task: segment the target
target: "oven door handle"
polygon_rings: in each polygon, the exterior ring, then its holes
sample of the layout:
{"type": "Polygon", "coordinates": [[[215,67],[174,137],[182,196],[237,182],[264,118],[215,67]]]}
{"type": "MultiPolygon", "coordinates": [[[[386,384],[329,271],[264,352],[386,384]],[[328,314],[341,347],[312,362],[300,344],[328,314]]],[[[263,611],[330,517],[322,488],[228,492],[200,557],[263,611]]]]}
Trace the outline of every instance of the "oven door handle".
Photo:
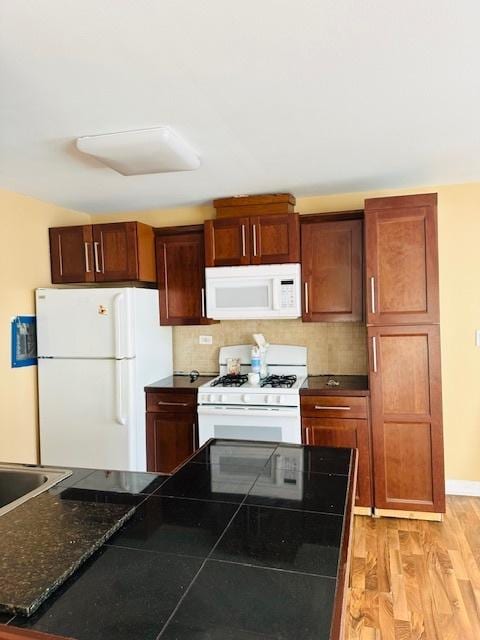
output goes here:
{"type": "Polygon", "coordinates": [[[295,417],[299,416],[299,407],[242,407],[236,406],[232,407],[209,405],[198,405],[198,415],[219,415],[235,417],[245,417],[249,416],[254,417],[295,417]]]}

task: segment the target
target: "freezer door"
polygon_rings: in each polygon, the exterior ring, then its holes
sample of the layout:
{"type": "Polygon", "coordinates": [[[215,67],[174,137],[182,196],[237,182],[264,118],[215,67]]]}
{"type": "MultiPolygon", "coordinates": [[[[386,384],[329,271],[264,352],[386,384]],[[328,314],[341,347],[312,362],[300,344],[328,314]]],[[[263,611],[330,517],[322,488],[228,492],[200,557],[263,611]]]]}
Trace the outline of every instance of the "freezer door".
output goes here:
{"type": "Polygon", "coordinates": [[[133,393],[135,369],[135,360],[92,360],[42,359],[39,364],[40,460],[42,464],[92,468],[99,469],[135,470],[137,466],[136,442],[136,430],[133,393]]]}
{"type": "Polygon", "coordinates": [[[134,335],[133,288],[102,288],[86,289],[37,289],[36,294],[38,357],[74,358],[122,358],[135,356],[134,335]]]}

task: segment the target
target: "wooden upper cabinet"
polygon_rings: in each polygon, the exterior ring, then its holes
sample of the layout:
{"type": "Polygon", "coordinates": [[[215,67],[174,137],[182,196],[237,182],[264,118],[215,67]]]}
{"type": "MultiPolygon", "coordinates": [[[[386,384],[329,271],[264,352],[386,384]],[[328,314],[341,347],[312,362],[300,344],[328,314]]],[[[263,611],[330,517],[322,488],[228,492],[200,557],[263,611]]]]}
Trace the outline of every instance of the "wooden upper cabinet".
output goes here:
{"type": "Polygon", "coordinates": [[[92,228],[89,224],[85,226],[59,227],[49,229],[50,239],[51,278],[53,284],[95,282],[92,228]]]}
{"type": "Polygon", "coordinates": [[[300,257],[299,234],[299,219],[298,214],[277,215],[273,214],[261,216],[220,218],[205,222],[205,261],[207,267],[220,266],[235,266],[253,264],[276,264],[294,262],[299,262],[300,257]]]}
{"type": "Polygon", "coordinates": [[[220,266],[228,266],[245,265],[250,264],[250,244],[249,221],[249,217],[235,217],[231,218],[222,218],[205,222],[205,262],[207,267],[220,266]]]}
{"type": "Polygon", "coordinates": [[[148,282],[155,282],[154,236],[152,227],[136,222],[100,224],[93,225],[95,269],[95,280],[101,282],[108,282],[138,280],[148,282]]]}
{"type": "Polygon", "coordinates": [[[419,195],[366,199],[365,206],[366,287],[367,293],[367,324],[373,325],[439,323],[437,220],[437,194],[423,194],[419,195]]]}
{"type": "Polygon", "coordinates": [[[372,327],[368,329],[372,418],[373,457],[375,473],[374,484],[376,508],[416,511],[444,512],[445,505],[440,366],[440,346],[439,327],[434,325],[372,327]]]}
{"type": "Polygon", "coordinates": [[[283,215],[270,215],[250,217],[251,249],[251,264],[269,264],[292,263],[300,261],[300,237],[299,218],[298,214],[287,214],[283,215]]]}
{"type": "Polygon", "coordinates": [[[162,325],[197,325],[211,323],[206,317],[205,296],[204,245],[204,234],[202,225],[183,229],[179,227],[174,230],[158,230],[156,237],[157,279],[159,289],[160,311],[160,321],[162,325]]]}
{"type": "Polygon", "coordinates": [[[82,226],[50,228],[50,242],[52,283],[109,282],[135,281],[156,282],[155,265],[155,253],[153,229],[149,226],[138,222],[123,222],[82,226]]]}
{"type": "Polygon", "coordinates": [[[312,215],[301,219],[301,254],[303,286],[303,320],[308,322],[359,321],[363,318],[362,230],[362,219],[333,220],[321,215],[312,215]]]}

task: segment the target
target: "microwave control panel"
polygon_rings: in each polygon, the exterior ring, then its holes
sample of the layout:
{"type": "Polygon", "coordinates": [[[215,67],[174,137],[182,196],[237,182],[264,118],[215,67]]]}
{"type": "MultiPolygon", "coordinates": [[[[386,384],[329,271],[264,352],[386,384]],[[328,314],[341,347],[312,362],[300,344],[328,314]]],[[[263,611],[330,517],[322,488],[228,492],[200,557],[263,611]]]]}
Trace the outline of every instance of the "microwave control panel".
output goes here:
{"type": "Polygon", "coordinates": [[[294,279],[287,279],[285,280],[281,280],[280,284],[281,294],[281,308],[286,309],[294,307],[296,303],[295,298],[295,294],[294,279]]]}

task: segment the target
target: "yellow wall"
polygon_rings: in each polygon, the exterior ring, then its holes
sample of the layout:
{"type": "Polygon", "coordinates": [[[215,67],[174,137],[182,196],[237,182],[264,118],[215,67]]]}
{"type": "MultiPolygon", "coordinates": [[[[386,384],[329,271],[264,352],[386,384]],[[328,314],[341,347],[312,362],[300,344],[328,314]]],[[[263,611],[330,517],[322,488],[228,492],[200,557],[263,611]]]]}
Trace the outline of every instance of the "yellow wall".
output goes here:
{"type": "Polygon", "coordinates": [[[36,366],[12,369],[10,363],[10,321],[13,316],[21,314],[28,315],[34,313],[34,289],[51,284],[50,273],[48,235],[48,226],[83,224],[90,221],[90,216],[68,210],[8,191],[0,190],[0,223],[1,227],[0,244],[0,461],[36,463],[38,443],[36,366]]]}
{"type": "MultiPolygon", "coordinates": [[[[474,340],[475,327],[480,327],[480,286],[476,278],[480,276],[480,183],[460,185],[420,187],[302,198],[297,198],[297,210],[302,213],[325,212],[361,208],[366,197],[412,193],[439,192],[439,234],[442,358],[444,423],[446,460],[446,477],[450,479],[480,481],[480,348],[475,347],[474,340]]],[[[133,212],[95,216],[94,221],[106,221],[136,219],[157,226],[198,223],[215,215],[212,206],[199,206],[174,209],[133,212]]]]}

